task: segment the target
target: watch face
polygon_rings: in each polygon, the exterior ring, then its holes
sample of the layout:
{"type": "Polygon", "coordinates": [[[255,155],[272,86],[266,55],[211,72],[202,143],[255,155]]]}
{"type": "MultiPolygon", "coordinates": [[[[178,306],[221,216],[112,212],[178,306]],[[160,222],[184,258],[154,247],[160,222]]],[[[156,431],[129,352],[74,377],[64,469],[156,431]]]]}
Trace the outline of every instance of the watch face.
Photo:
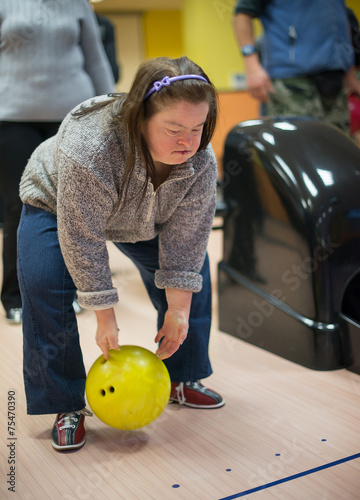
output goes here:
{"type": "Polygon", "coordinates": [[[241,51],[244,56],[248,56],[253,54],[256,50],[256,48],[252,45],[248,44],[243,46],[242,45],[241,51]]]}

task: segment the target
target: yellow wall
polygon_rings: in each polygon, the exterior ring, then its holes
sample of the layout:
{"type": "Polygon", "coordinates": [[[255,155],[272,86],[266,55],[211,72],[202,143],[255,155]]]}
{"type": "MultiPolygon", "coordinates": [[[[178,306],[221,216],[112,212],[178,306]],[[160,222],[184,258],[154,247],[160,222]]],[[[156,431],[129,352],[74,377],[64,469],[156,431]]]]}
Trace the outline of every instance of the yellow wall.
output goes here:
{"type": "Polygon", "coordinates": [[[234,2],[219,0],[210,1],[208,0],[184,0],[183,15],[184,51],[186,55],[202,67],[219,90],[227,90],[232,88],[231,84],[232,74],[238,72],[241,64],[241,60],[233,32],[231,20],[232,16],[234,2]]]}
{"type": "Polygon", "coordinates": [[[147,11],[143,13],[145,52],[146,57],[157,57],[161,56],[178,57],[184,54],[202,66],[219,90],[233,90],[232,74],[243,72],[242,59],[236,44],[231,22],[233,7],[222,0],[211,1],[207,0],[184,0],[183,11],[173,10],[159,10],[147,11]]]}
{"type": "Polygon", "coordinates": [[[146,11],[144,14],[144,36],[146,55],[147,58],[166,56],[173,58],[181,57],[184,51],[183,42],[183,38],[182,15],[181,11],[175,10],[163,11],[165,10],[157,10],[155,11],[146,11]]]}

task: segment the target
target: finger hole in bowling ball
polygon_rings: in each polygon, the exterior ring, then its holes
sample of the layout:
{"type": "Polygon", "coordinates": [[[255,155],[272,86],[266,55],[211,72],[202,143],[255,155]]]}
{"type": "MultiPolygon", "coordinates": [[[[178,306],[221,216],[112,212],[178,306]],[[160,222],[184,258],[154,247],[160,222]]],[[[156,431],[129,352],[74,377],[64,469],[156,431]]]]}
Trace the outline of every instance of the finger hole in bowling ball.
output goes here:
{"type": "Polygon", "coordinates": [[[104,396],[106,395],[106,393],[104,389],[101,390],[101,395],[104,396]]]}
{"type": "Polygon", "coordinates": [[[115,390],[113,386],[112,385],[109,389],[111,393],[115,392],[115,390]]]}

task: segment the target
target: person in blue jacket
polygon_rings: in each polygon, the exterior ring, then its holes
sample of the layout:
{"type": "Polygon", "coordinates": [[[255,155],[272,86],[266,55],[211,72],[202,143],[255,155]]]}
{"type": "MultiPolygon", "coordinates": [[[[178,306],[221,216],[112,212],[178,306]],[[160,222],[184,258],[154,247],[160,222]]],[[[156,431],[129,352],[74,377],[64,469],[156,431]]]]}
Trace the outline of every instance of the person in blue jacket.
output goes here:
{"type": "Polygon", "coordinates": [[[238,0],[235,5],[234,18],[235,34],[244,57],[247,89],[250,95],[262,102],[267,102],[268,115],[296,115],[309,116],[332,123],[348,133],[349,127],[348,93],[360,94],[360,83],[357,79],[354,68],[354,52],[350,37],[350,32],[346,8],[344,0],[294,0],[290,2],[283,0],[238,0]],[[264,35],[261,63],[254,44],[254,33],[252,20],[259,17],[263,26],[264,35]]]}

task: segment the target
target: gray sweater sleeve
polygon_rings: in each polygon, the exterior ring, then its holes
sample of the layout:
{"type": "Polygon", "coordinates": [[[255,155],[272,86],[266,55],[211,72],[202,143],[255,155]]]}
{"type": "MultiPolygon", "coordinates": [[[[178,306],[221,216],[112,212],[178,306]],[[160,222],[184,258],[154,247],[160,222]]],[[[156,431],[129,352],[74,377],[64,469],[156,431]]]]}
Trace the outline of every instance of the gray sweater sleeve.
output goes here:
{"type": "Polygon", "coordinates": [[[111,90],[115,90],[115,84],[111,68],[101,41],[99,27],[94,13],[88,9],[85,9],[84,14],[84,18],[82,22],[80,43],[84,56],[84,66],[85,70],[90,76],[94,86],[96,95],[107,94],[111,90]]]}
{"type": "Polygon", "coordinates": [[[118,301],[118,294],[112,283],[105,234],[106,221],[116,202],[116,194],[107,188],[105,184],[92,172],[60,152],[57,209],[59,242],[65,262],[77,288],[77,293],[80,305],[86,308],[95,309],[104,309],[114,306],[118,301]]]}
{"type": "Polygon", "coordinates": [[[202,170],[193,186],[187,193],[184,199],[166,223],[162,227],[159,238],[159,260],[160,268],[155,274],[155,283],[158,288],[173,288],[189,290],[198,293],[202,287],[202,278],[200,273],[204,260],[208,241],[216,206],[216,193],[217,171],[216,159],[211,147],[207,149],[207,165],[202,170]]]}

